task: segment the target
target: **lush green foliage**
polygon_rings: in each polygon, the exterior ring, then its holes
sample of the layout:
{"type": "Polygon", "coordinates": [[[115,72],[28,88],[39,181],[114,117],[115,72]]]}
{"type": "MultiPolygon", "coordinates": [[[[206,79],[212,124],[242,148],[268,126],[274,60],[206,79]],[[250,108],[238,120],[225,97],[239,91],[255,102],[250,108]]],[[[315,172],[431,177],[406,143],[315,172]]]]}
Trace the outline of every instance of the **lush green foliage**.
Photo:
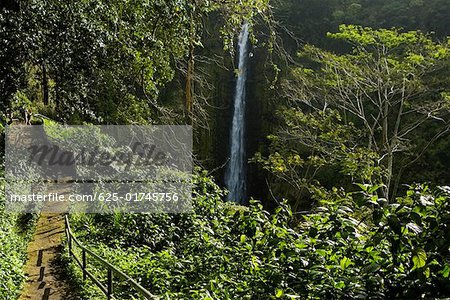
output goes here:
{"type": "MultiPolygon", "coordinates": [[[[12,213],[5,211],[5,186],[3,153],[0,152],[1,161],[0,166],[0,299],[11,300],[16,299],[21,289],[25,276],[23,268],[26,260],[26,251],[28,242],[30,239],[36,216],[31,214],[22,214],[12,213]]],[[[3,149],[5,140],[4,137],[4,127],[0,123],[0,136],[1,140],[0,145],[3,149]]]]}
{"type": "Polygon", "coordinates": [[[26,249],[30,234],[30,226],[32,217],[25,215],[12,214],[5,212],[4,201],[5,193],[4,180],[2,177],[0,180],[0,299],[10,300],[17,299],[18,293],[20,292],[22,284],[25,278],[23,267],[26,259],[26,249]]]}
{"type": "Polygon", "coordinates": [[[17,232],[15,225],[18,216],[11,216],[4,213],[2,208],[0,215],[0,249],[1,253],[0,258],[0,278],[1,282],[0,287],[0,297],[3,299],[16,299],[22,283],[25,278],[22,268],[25,260],[24,249],[26,249],[26,244],[21,236],[17,232]]]}
{"type": "Polygon", "coordinates": [[[311,45],[305,45],[300,51],[301,66],[292,69],[291,78],[284,81],[283,85],[288,104],[280,109],[280,116],[283,121],[279,132],[271,137],[271,150],[266,160],[257,155],[257,160],[278,179],[282,179],[299,191],[302,198],[305,189],[311,191],[311,186],[323,185],[328,187],[345,184],[349,182],[386,183],[382,191],[385,198],[395,197],[399,184],[405,182],[401,172],[419,159],[426,149],[449,130],[449,118],[448,77],[450,53],[449,41],[437,43],[428,36],[419,32],[404,32],[394,29],[374,29],[351,25],[341,25],[338,33],[330,33],[329,37],[348,43],[352,47],[350,52],[342,54],[327,51],[311,45]],[[335,174],[346,175],[347,181],[333,178],[335,174]]]}
{"type": "Polygon", "coordinates": [[[311,202],[311,198],[323,188],[330,188],[334,186],[339,186],[352,189],[352,180],[359,182],[379,183],[383,175],[383,169],[376,163],[379,157],[375,152],[360,145],[362,132],[352,123],[346,123],[336,110],[329,109],[307,113],[298,108],[288,107],[282,107],[278,115],[284,122],[278,133],[269,136],[270,143],[269,154],[266,158],[260,153],[255,154],[254,161],[258,163],[271,174],[272,192],[277,195],[282,195],[290,200],[294,211],[307,207],[311,202]]]}
{"type": "Polygon", "coordinates": [[[326,33],[337,31],[339,24],[354,24],[376,28],[385,28],[400,27],[409,30],[422,30],[426,32],[435,32],[440,38],[449,35],[450,22],[450,3],[445,0],[381,0],[377,1],[365,0],[283,0],[274,5],[274,13],[277,19],[281,20],[294,33],[296,37],[309,43],[335,48],[338,44],[324,38],[326,33]]]}
{"type": "MultiPolygon", "coordinates": [[[[449,255],[450,197],[446,188],[433,193],[425,187],[411,188],[407,195],[397,199],[397,203],[390,204],[374,195],[378,187],[361,185],[361,192],[347,194],[338,190],[322,195],[320,206],[302,217],[296,217],[284,202],[273,214],[266,213],[258,202],[253,202],[248,208],[222,202],[222,191],[207,177],[200,175],[195,178],[196,185],[194,202],[195,210],[192,214],[172,215],[83,215],[71,216],[78,235],[99,253],[137,279],[153,293],[168,299],[318,299],[359,298],[385,299],[391,297],[411,297],[422,294],[432,296],[442,295],[450,292],[448,277],[450,272],[449,255]]],[[[127,300],[129,289],[124,289],[122,296],[127,300]]]]}
{"type": "Polygon", "coordinates": [[[233,38],[244,20],[249,20],[266,10],[268,0],[228,1],[145,1],[141,2],[125,1],[71,1],[49,0],[44,1],[22,0],[11,1],[14,5],[0,6],[0,33],[2,37],[0,48],[0,94],[3,100],[2,109],[10,108],[17,98],[24,99],[33,104],[33,111],[53,115],[56,119],[77,123],[85,121],[115,123],[151,123],[165,116],[175,116],[182,111],[183,101],[162,103],[158,101],[161,90],[174,78],[176,70],[182,75],[186,58],[193,47],[202,47],[203,19],[214,13],[220,25],[220,30],[226,46],[233,50],[233,38]]]}
{"type": "MultiPolygon", "coordinates": [[[[449,113],[450,43],[445,39],[449,26],[448,0],[288,0],[272,1],[273,11],[269,11],[269,0],[194,1],[190,0],[126,1],[9,0],[0,4],[0,127],[16,118],[33,124],[33,112],[72,124],[114,124],[183,123],[189,87],[195,91],[194,107],[215,117],[195,127],[195,137],[203,140],[196,151],[205,159],[222,155],[225,137],[217,132],[227,132],[225,109],[232,97],[233,53],[236,34],[244,21],[250,22],[252,43],[248,89],[250,118],[248,135],[257,134],[249,148],[262,151],[254,158],[265,171],[255,189],[263,189],[269,179],[270,195],[245,207],[222,202],[224,192],[205,174],[195,175],[194,213],[180,215],[156,214],[71,215],[75,231],[85,243],[163,299],[372,299],[441,297],[450,296],[450,207],[450,189],[417,185],[401,190],[402,183],[421,182],[430,179],[448,181],[449,143],[444,139],[450,131],[449,113]],[[276,202],[276,209],[270,213],[262,208],[276,202]],[[266,132],[271,134],[266,144],[258,142],[266,132]],[[288,55],[298,51],[301,45],[297,63],[288,55]],[[283,31],[276,36],[273,30],[287,28],[294,32],[283,31]],[[265,22],[257,24],[256,17],[263,14],[265,22]],[[302,44],[300,38],[314,45],[302,44]],[[280,101],[280,90],[286,101],[280,101]]],[[[21,216],[5,214],[0,208],[0,299],[14,299],[22,281],[26,236],[17,230],[21,216]]],[[[125,300],[136,296],[125,283],[116,283],[117,295],[125,300]]],[[[104,299],[102,294],[86,286],[84,299],[104,299]]],[[[70,132],[62,132],[48,121],[48,133],[67,138],[70,132]]],[[[89,269],[104,280],[107,272],[91,262],[89,269]]],[[[70,267],[71,280],[80,281],[80,270],[70,267]]],[[[210,163],[216,167],[224,163],[221,158],[210,163]]]]}

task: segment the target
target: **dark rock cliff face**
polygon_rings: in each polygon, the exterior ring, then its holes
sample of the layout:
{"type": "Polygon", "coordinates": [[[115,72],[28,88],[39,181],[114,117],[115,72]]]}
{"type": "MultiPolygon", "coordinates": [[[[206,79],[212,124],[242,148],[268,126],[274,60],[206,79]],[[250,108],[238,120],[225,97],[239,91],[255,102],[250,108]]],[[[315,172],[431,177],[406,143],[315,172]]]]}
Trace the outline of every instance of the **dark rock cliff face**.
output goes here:
{"type": "MultiPolygon", "coordinates": [[[[248,79],[247,86],[247,114],[246,118],[247,124],[247,142],[246,146],[248,159],[253,158],[256,152],[265,152],[267,145],[267,136],[270,132],[272,125],[271,121],[274,111],[271,107],[272,94],[267,89],[268,85],[267,78],[268,74],[265,66],[265,62],[267,58],[267,51],[263,48],[253,48],[252,51],[253,56],[250,58],[248,79]]],[[[265,175],[261,168],[255,163],[248,163],[248,195],[253,198],[263,200],[267,198],[267,185],[265,181],[265,175]]]]}
{"type": "Polygon", "coordinates": [[[226,163],[229,157],[229,139],[233,105],[233,100],[235,81],[232,63],[229,63],[229,70],[217,69],[213,71],[213,88],[211,102],[213,106],[209,108],[210,122],[210,130],[200,130],[200,135],[202,140],[198,151],[203,153],[207,151],[206,155],[200,155],[200,159],[206,163],[205,167],[211,170],[217,170],[213,175],[218,179],[219,184],[224,185],[224,179],[226,167],[226,163]]]}

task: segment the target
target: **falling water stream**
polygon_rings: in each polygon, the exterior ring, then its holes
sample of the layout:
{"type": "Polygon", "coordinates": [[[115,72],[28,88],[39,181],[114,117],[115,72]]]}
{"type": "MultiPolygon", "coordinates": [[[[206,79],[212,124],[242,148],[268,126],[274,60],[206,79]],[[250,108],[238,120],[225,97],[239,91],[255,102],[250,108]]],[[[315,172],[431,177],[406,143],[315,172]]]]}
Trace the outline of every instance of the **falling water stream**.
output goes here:
{"type": "Polygon", "coordinates": [[[229,191],[228,200],[240,203],[244,203],[246,194],[246,179],[245,156],[245,142],[244,138],[245,120],[245,113],[246,95],[245,88],[247,76],[248,47],[249,31],[249,26],[246,22],[242,28],[239,37],[238,49],[239,58],[238,65],[239,71],[235,90],[232,123],[230,131],[230,158],[225,176],[225,182],[226,186],[229,191]]]}

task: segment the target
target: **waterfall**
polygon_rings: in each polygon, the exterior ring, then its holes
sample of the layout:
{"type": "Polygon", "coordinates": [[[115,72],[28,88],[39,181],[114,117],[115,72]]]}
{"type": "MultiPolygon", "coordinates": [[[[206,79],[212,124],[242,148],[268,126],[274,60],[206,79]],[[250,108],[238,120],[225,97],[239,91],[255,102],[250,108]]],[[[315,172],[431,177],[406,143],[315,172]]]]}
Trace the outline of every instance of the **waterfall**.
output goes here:
{"type": "Polygon", "coordinates": [[[225,176],[225,183],[229,193],[227,199],[230,201],[241,203],[245,202],[246,190],[245,145],[244,135],[245,123],[245,111],[246,91],[245,87],[247,76],[248,44],[249,32],[249,26],[246,22],[242,28],[239,36],[238,51],[239,56],[238,67],[239,68],[235,91],[232,121],[230,132],[230,158],[225,176]]]}

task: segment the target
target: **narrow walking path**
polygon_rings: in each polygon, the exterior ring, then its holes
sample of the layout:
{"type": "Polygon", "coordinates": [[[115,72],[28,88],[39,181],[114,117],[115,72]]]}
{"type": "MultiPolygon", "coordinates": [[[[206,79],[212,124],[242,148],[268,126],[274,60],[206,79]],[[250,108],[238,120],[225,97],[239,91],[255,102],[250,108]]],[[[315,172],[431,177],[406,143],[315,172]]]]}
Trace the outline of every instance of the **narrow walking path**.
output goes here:
{"type": "MultiPolygon", "coordinates": [[[[22,293],[19,300],[32,299],[47,300],[45,299],[56,300],[64,300],[71,299],[71,290],[69,285],[64,279],[62,275],[64,266],[58,265],[58,256],[63,249],[62,243],[65,230],[65,225],[64,214],[60,213],[50,213],[45,211],[63,211],[59,206],[65,204],[57,203],[51,203],[51,209],[46,209],[40,216],[37,222],[35,231],[33,237],[28,246],[27,253],[28,257],[25,267],[25,273],[27,277],[22,293]]],[[[57,192],[62,192],[60,185],[57,192]]],[[[53,192],[57,189],[47,189],[53,192]]]]}
{"type": "Polygon", "coordinates": [[[57,274],[59,271],[56,262],[57,255],[61,248],[62,236],[64,233],[64,216],[60,214],[41,214],[37,222],[36,229],[32,240],[28,246],[27,252],[28,256],[27,262],[25,267],[25,271],[27,278],[20,300],[29,299],[65,299],[68,289],[66,283],[58,281],[57,274]]]}
{"type": "MultiPolygon", "coordinates": [[[[63,250],[63,237],[65,233],[65,221],[63,212],[67,211],[67,203],[59,202],[43,202],[42,211],[37,221],[35,231],[27,249],[27,261],[24,268],[26,279],[19,300],[31,299],[42,300],[64,300],[73,299],[74,289],[71,289],[64,275],[65,268],[58,259],[61,251],[63,250]]],[[[40,127],[41,132],[34,130],[25,130],[24,127],[18,127],[16,131],[11,131],[8,137],[10,145],[19,145],[18,148],[30,146],[32,141],[40,141],[44,143],[48,142],[44,130],[40,127]]],[[[71,192],[71,185],[64,183],[66,179],[62,173],[58,178],[59,182],[54,184],[46,183],[46,190],[47,194],[53,193],[58,194],[66,194],[71,192]]],[[[10,130],[17,127],[14,126],[10,130]]],[[[31,129],[32,127],[25,126],[31,129]]]]}

